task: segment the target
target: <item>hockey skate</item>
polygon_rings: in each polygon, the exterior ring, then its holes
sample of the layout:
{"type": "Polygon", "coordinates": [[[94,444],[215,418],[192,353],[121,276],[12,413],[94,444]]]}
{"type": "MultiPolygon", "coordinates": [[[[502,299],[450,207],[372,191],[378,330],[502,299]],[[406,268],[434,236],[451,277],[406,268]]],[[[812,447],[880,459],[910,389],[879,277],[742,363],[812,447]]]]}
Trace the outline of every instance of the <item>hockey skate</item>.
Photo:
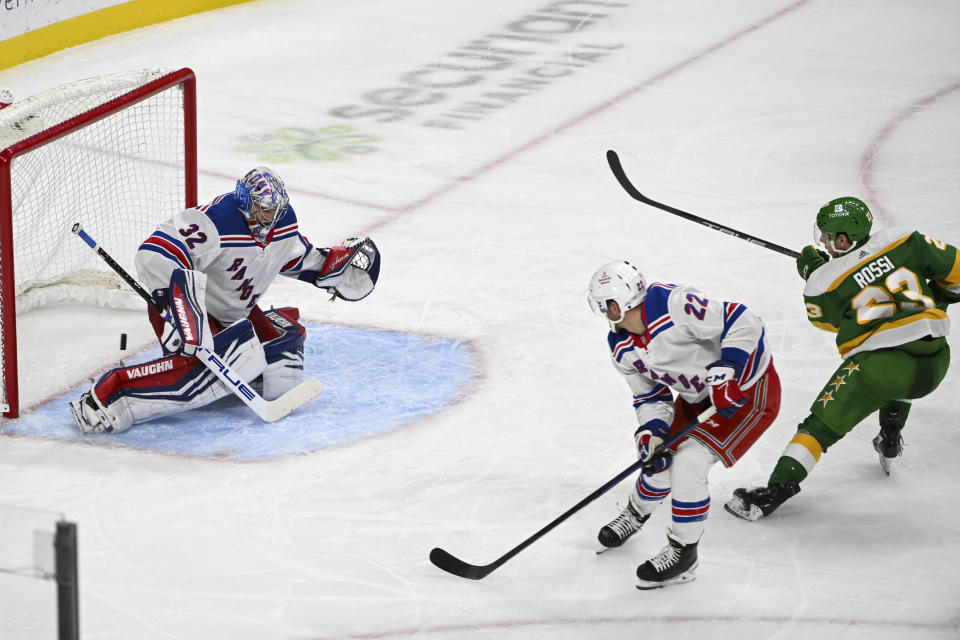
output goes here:
{"type": "Polygon", "coordinates": [[[70,409],[79,428],[83,434],[110,433],[114,431],[113,425],[105,411],[94,398],[92,392],[88,391],[84,393],[78,401],[69,403],[70,409]]]}
{"type": "Polygon", "coordinates": [[[734,497],[725,503],[724,509],[733,515],[749,521],[755,521],[770,514],[789,498],[799,493],[800,489],[798,482],[790,482],[749,489],[739,488],[734,491],[734,497]]]}
{"type": "Polygon", "coordinates": [[[649,590],[683,582],[693,581],[696,577],[694,571],[698,565],[697,542],[686,544],[675,536],[672,531],[667,529],[668,543],[657,556],[646,561],[637,568],[638,583],[636,587],[641,590],[649,590]]]}
{"type": "Polygon", "coordinates": [[[893,459],[901,455],[903,442],[901,434],[902,426],[901,413],[894,409],[880,415],[880,432],[873,440],[873,445],[879,456],[879,462],[886,475],[890,475],[893,459]]]}
{"type": "Polygon", "coordinates": [[[627,539],[640,530],[650,515],[641,515],[629,501],[623,512],[608,524],[602,527],[598,535],[599,542],[607,549],[621,546],[627,539]]]}

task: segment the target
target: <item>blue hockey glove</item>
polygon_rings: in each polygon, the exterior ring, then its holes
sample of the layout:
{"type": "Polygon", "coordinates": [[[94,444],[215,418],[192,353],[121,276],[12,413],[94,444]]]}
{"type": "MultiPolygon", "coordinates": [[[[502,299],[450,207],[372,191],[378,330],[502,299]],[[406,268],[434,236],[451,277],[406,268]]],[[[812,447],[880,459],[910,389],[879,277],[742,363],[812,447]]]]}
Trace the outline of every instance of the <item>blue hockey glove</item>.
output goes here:
{"type": "Polygon", "coordinates": [[[822,251],[811,245],[803,247],[800,255],[796,263],[799,275],[806,281],[812,272],[823,265],[829,260],[829,256],[826,252],[822,251]]]}
{"type": "Polygon", "coordinates": [[[636,429],[634,437],[637,448],[638,459],[645,462],[649,461],[653,458],[654,450],[663,443],[669,432],[669,426],[665,421],[658,419],[648,421],[636,429]]]}
{"type": "Polygon", "coordinates": [[[669,451],[655,454],[656,448],[660,446],[669,435],[669,426],[664,420],[654,419],[637,428],[635,435],[635,440],[637,447],[638,459],[648,464],[643,465],[645,473],[652,474],[658,473],[668,468],[673,459],[669,451]]]}
{"type": "Polygon", "coordinates": [[[739,385],[739,378],[742,371],[741,365],[735,362],[724,360],[718,360],[707,366],[707,376],[705,381],[710,388],[711,397],[713,404],[716,408],[719,415],[726,418],[732,417],[743,406],[751,399],[743,393],[739,385]]]}

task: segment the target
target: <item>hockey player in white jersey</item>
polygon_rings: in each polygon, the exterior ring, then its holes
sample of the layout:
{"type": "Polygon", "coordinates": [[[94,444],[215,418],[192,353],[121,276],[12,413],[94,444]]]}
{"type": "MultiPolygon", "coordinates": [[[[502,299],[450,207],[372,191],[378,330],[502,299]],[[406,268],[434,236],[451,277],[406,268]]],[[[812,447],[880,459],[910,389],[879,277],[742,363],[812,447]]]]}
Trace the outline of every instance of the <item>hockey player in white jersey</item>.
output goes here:
{"type": "Polygon", "coordinates": [[[595,312],[606,317],[611,328],[608,339],[613,364],[629,385],[638,422],[634,437],[639,458],[649,462],[635,482],[623,513],[599,530],[599,542],[606,547],[618,547],[641,528],[659,504],[669,496],[672,504],[672,522],[667,531],[668,543],[659,554],[637,567],[638,589],[650,589],[694,579],[698,560],[697,545],[704,531],[710,504],[708,472],[717,461],[732,467],[776,418],[780,404],[780,385],[760,318],[740,303],[711,299],[692,287],[647,282],[635,266],[625,261],[607,263],[592,275],[587,299],[595,312]],[[652,457],[655,448],[695,418],[713,403],[717,412],[662,456],[652,457]]]}
{"type": "Polygon", "coordinates": [[[207,404],[230,393],[226,386],[193,356],[198,345],[212,349],[240,376],[249,382],[262,375],[263,396],[270,401],[302,382],[305,331],[296,308],[261,310],[257,303],[278,275],[299,279],[349,301],[361,300],[374,290],[379,274],[380,253],[370,238],[351,238],[332,248],[316,248],[300,231],[282,179],[267,167],[257,167],[238,180],[234,191],[219,196],[210,203],[183,211],[163,223],[140,245],[135,261],[139,281],[167,311],[163,318],[150,308],[150,319],[167,356],[146,363],[113,369],[104,375],[70,407],[82,433],[120,433],[136,423],[207,404]]]}

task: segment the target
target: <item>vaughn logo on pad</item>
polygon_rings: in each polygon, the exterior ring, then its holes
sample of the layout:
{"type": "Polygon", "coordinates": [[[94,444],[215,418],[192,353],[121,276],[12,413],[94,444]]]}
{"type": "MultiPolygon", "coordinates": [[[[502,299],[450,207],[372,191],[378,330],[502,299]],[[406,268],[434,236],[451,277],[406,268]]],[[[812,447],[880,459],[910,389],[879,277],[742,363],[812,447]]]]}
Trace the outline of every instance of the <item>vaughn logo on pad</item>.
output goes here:
{"type": "Polygon", "coordinates": [[[139,366],[134,366],[126,369],[125,372],[129,380],[131,380],[145,376],[168,371],[173,369],[173,362],[170,360],[163,360],[139,366]]]}

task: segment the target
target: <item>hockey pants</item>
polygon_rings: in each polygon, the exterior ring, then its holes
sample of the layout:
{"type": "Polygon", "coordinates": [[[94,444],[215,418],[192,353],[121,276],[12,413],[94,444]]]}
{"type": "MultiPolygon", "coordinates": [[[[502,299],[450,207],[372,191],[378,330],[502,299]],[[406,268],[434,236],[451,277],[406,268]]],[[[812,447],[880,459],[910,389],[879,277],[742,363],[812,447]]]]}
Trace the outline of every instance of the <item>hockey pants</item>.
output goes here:
{"type": "Polygon", "coordinates": [[[810,415],[799,425],[797,433],[785,449],[769,480],[770,484],[793,481],[800,482],[810,473],[822,454],[871,414],[890,408],[898,408],[904,423],[909,409],[908,401],[926,396],[937,388],[945,376],[949,366],[950,350],[944,338],[928,338],[911,342],[895,348],[863,352],[850,357],[835,371],[812,405],[810,415]]]}

